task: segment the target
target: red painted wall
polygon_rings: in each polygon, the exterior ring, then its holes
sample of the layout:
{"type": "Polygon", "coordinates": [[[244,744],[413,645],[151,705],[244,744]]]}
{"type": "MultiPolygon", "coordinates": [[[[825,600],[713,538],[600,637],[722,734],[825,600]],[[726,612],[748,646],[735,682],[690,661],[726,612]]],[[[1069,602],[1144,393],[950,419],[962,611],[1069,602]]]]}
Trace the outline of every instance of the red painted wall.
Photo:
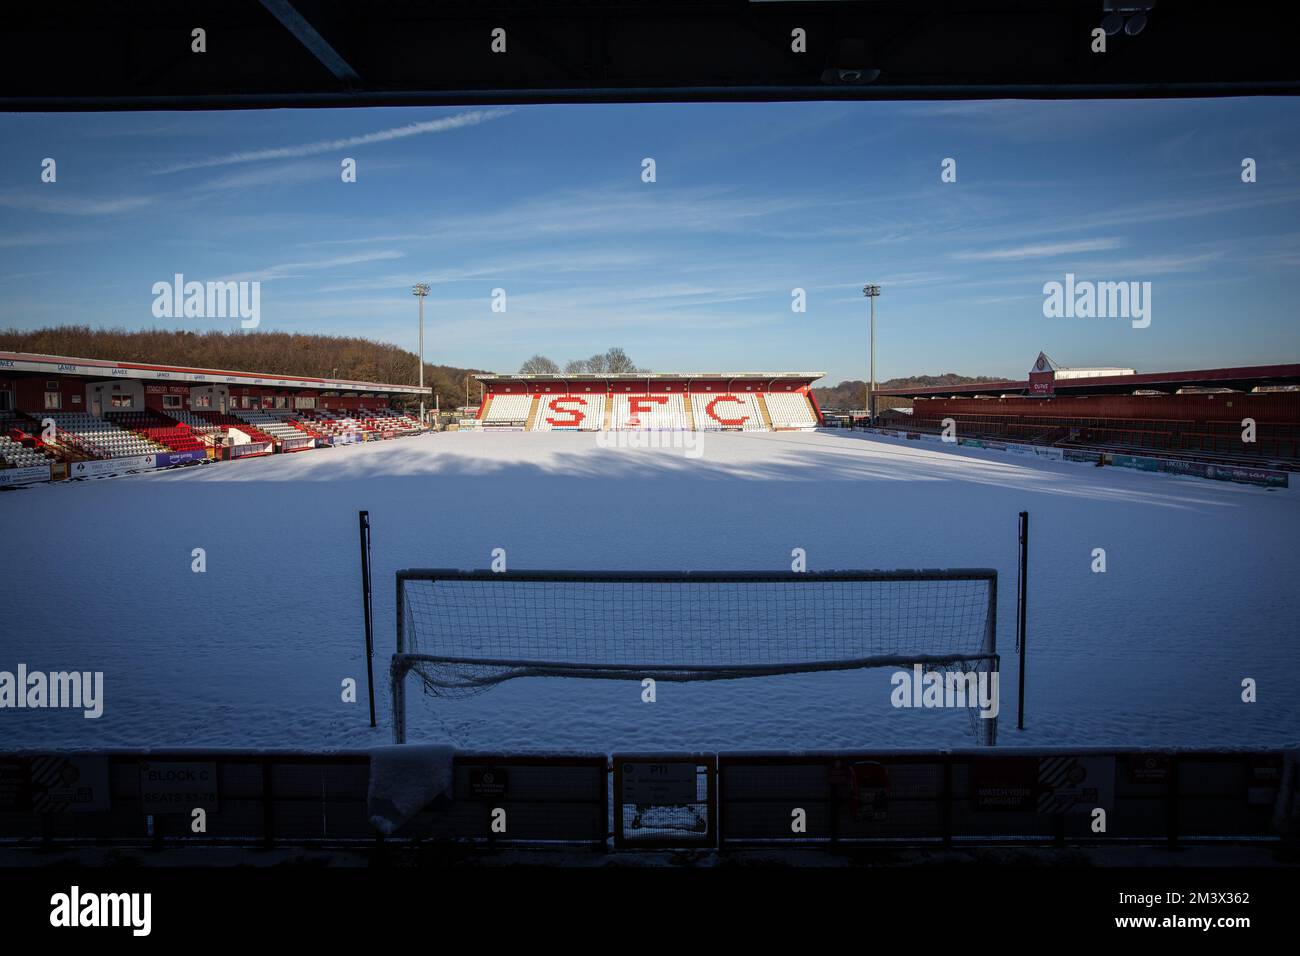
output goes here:
{"type": "Polygon", "coordinates": [[[18,409],[27,413],[37,414],[45,411],[44,397],[47,381],[58,383],[56,390],[62,394],[62,405],[59,411],[66,412],[87,412],[85,396],[88,379],[52,377],[28,377],[15,379],[14,397],[18,409]]]}

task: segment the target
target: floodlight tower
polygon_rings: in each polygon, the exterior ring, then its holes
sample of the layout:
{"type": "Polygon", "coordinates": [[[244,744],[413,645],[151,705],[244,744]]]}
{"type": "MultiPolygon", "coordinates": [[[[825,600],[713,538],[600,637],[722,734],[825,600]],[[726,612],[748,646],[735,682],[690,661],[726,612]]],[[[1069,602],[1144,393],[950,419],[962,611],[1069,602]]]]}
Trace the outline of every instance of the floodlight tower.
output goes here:
{"type": "Polygon", "coordinates": [[[866,284],[863,289],[863,295],[869,298],[871,307],[870,320],[870,382],[868,396],[868,418],[869,424],[875,425],[875,389],[876,385],[875,368],[875,335],[876,313],[876,299],[881,295],[881,287],[877,284],[866,284]]]}
{"type": "Polygon", "coordinates": [[[423,345],[423,301],[430,291],[429,283],[420,282],[415,284],[412,288],[412,293],[418,298],[419,306],[419,334],[418,355],[420,399],[420,424],[422,429],[426,425],[425,412],[423,369],[424,362],[423,345]]]}

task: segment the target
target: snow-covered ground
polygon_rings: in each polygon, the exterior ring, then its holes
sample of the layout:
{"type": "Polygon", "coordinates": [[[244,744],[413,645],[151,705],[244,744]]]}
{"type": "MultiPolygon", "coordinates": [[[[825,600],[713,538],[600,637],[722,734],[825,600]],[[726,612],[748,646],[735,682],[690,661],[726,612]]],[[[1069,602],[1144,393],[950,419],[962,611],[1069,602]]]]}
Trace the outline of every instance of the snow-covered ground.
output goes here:
{"type": "MultiPolygon", "coordinates": [[[[805,548],[810,568],[993,566],[1001,572],[998,646],[1003,655],[1001,744],[1276,745],[1300,741],[1300,696],[1292,670],[1300,661],[1300,493],[1046,461],[847,433],[706,434],[698,457],[682,448],[606,448],[590,433],[443,434],[138,476],[28,488],[1,494],[0,669],[104,671],[107,709],[98,721],[68,711],[0,710],[3,747],[236,746],[328,748],[389,742],[387,664],[393,645],[394,570],[406,566],[486,567],[493,548],[506,548],[511,568],[786,569],[793,548],[805,548]],[[1033,516],[1027,730],[1016,733],[1014,627],[1017,513],[1033,516]],[[373,525],[379,729],[367,727],[357,510],[369,509],[373,525]],[[340,682],[350,676],[363,687],[360,704],[340,701],[340,682]],[[1241,703],[1241,681],[1258,680],[1258,703],[1241,703]],[[207,573],[190,571],[194,548],[206,551],[207,573]],[[1106,549],[1107,573],[1091,572],[1095,548],[1106,549]]],[[[452,739],[464,746],[557,749],[718,749],[973,745],[966,714],[892,709],[887,670],[660,687],[656,704],[642,704],[639,683],[555,680],[514,681],[467,701],[433,701],[408,685],[410,740],[452,739]]]]}

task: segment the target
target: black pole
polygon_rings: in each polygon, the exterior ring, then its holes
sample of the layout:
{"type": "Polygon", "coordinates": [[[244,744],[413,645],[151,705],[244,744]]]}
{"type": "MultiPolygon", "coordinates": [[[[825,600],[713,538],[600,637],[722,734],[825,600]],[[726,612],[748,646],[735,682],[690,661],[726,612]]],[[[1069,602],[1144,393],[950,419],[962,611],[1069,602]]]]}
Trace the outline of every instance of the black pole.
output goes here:
{"type": "Polygon", "coordinates": [[[1017,726],[1018,730],[1024,730],[1024,713],[1026,658],[1026,626],[1029,513],[1023,510],[1019,515],[1019,563],[1017,609],[1017,646],[1019,653],[1019,684],[1017,726]]]}
{"type": "Polygon", "coordinates": [[[368,511],[359,511],[359,525],[364,613],[367,669],[369,695],[370,727],[376,727],[376,718],[373,667],[373,637],[370,557],[370,527],[368,511]]]}

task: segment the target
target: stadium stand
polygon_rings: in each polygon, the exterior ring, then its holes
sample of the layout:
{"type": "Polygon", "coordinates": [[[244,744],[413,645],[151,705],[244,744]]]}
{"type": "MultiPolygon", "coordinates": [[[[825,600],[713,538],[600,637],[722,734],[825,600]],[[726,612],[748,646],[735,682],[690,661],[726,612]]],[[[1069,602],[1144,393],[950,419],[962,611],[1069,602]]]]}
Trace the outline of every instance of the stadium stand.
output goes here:
{"type": "Polygon", "coordinates": [[[1070,368],[1040,352],[1025,380],[913,386],[876,390],[877,398],[912,400],[912,414],[904,429],[916,433],[941,432],[945,419],[955,423],[957,437],[1002,440],[1098,452],[1149,456],[1243,467],[1300,468],[1300,365],[1274,365],[1140,373],[1131,368],[1070,368]]]}
{"type": "MultiPolygon", "coordinates": [[[[1180,455],[1212,456],[1226,459],[1300,461],[1300,424],[1284,422],[1257,422],[1255,442],[1242,442],[1242,420],[1223,421],[1152,417],[1117,418],[1066,415],[977,413],[952,408],[953,402],[917,402],[909,429],[938,433],[946,417],[956,422],[958,434],[968,437],[1008,440],[1033,444],[1096,448],[1180,455]]],[[[1031,407],[1026,412],[1040,411],[1031,407]]]]}
{"type": "Polygon", "coordinates": [[[818,428],[821,414],[809,388],[823,373],[811,372],[664,373],[632,372],[614,373],[476,375],[487,395],[478,418],[483,427],[516,428],[522,423],[528,430],[663,430],[756,431],[818,428]],[[768,404],[777,411],[772,418],[768,404]]]}
{"type": "Polygon", "coordinates": [[[6,487],[44,480],[95,477],[216,460],[234,459],[423,433],[422,422],[396,405],[432,398],[428,388],[353,380],[137,363],[44,354],[0,351],[0,467],[6,471],[6,487]],[[48,465],[45,479],[40,477],[40,465],[48,465]]]}

